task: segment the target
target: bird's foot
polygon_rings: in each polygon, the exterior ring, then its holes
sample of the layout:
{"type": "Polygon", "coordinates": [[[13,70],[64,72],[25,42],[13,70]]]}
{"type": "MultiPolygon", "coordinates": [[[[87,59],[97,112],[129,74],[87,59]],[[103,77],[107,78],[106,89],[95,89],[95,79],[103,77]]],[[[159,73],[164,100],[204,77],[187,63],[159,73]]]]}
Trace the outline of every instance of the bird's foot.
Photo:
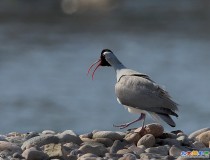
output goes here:
{"type": "Polygon", "coordinates": [[[117,127],[118,128],[123,129],[129,126],[130,125],[132,125],[130,123],[127,123],[118,125],[113,124],[113,127],[117,127]]]}

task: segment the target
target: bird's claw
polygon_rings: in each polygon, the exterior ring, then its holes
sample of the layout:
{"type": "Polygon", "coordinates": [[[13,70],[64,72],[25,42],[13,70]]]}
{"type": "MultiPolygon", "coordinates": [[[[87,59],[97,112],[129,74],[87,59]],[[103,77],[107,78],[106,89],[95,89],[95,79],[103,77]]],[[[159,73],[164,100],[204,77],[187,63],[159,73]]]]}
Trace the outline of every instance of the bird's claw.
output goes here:
{"type": "Polygon", "coordinates": [[[113,126],[118,128],[123,129],[129,126],[129,124],[127,122],[126,124],[116,125],[113,124],[113,126]]]}

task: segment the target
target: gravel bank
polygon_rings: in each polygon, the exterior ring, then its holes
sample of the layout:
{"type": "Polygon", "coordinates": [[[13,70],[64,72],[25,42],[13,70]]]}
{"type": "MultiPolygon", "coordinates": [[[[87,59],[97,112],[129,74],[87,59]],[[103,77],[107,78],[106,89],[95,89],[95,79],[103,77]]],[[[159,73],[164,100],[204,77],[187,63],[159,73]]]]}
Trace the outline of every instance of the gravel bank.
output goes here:
{"type": "Polygon", "coordinates": [[[25,133],[18,133],[14,132],[6,135],[0,135],[0,160],[46,160],[50,159],[57,160],[118,160],[134,160],[138,159],[142,160],[157,159],[180,159],[189,159],[196,158],[209,159],[210,147],[210,128],[206,128],[198,130],[188,135],[187,135],[181,131],[166,132],[160,124],[153,123],[146,126],[145,131],[140,134],[138,129],[129,130],[125,132],[103,131],[94,131],[90,133],[79,135],[73,131],[69,130],[59,133],[50,130],[46,130],[40,133],[35,132],[25,133]]]}

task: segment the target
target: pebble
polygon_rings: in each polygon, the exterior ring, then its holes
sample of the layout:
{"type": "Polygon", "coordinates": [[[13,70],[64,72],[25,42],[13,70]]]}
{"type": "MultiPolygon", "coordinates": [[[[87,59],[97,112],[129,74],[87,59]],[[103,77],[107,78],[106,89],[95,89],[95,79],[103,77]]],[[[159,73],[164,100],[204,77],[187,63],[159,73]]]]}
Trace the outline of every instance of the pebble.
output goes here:
{"type": "MultiPolygon", "coordinates": [[[[201,142],[197,141],[196,141],[190,146],[193,148],[195,148],[199,150],[199,149],[207,147],[201,142]]],[[[209,148],[210,148],[210,147],[209,146],[209,148]]]]}
{"type": "Polygon", "coordinates": [[[195,138],[199,140],[198,141],[202,143],[207,147],[209,147],[210,135],[210,131],[205,131],[207,132],[204,132],[200,134],[195,138]]]}
{"type": "Polygon", "coordinates": [[[32,147],[35,146],[39,147],[45,145],[45,144],[54,143],[59,143],[59,138],[55,136],[51,135],[41,135],[39,136],[34,137],[30,139],[29,139],[23,143],[22,147],[21,145],[22,150],[24,150],[32,147]]]}
{"type": "Polygon", "coordinates": [[[137,146],[144,145],[146,148],[154,146],[155,142],[155,137],[151,134],[147,134],[145,135],[137,142],[137,146]]]}
{"type": "Polygon", "coordinates": [[[144,151],[147,153],[151,153],[160,154],[164,156],[167,156],[169,151],[169,149],[170,147],[166,145],[165,146],[161,146],[148,148],[144,151]]]}
{"type": "Polygon", "coordinates": [[[46,130],[42,131],[42,134],[56,134],[55,131],[49,130],[46,130]]]}
{"type": "Polygon", "coordinates": [[[102,146],[98,146],[94,147],[89,145],[84,145],[80,147],[79,150],[80,151],[85,154],[87,153],[91,153],[94,154],[98,156],[104,156],[106,152],[107,153],[108,152],[106,148],[102,146]]]}
{"type": "Polygon", "coordinates": [[[137,143],[141,137],[142,136],[138,133],[135,132],[131,133],[126,134],[125,138],[124,136],[124,140],[128,141],[126,142],[137,144],[137,143]]]}
{"type": "Polygon", "coordinates": [[[121,140],[125,137],[125,133],[121,132],[106,131],[99,131],[94,133],[93,134],[93,139],[98,138],[108,138],[114,140],[121,140]]]}
{"type": "Polygon", "coordinates": [[[3,151],[7,150],[10,154],[12,154],[16,152],[21,153],[22,153],[22,151],[20,147],[13,143],[5,141],[0,141],[0,152],[3,151]]]}
{"type": "Polygon", "coordinates": [[[73,131],[69,130],[59,133],[49,130],[45,130],[41,132],[31,132],[23,134],[15,132],[10,133],[6,135],[1,135],[2,139],[0,142],[0,160],[39,160],[43,159],[59,160],[57,159],[66,160],[119,160],[149,160],[162,159],[160,160],[169,159],[184,159],[180,155],[181,151],[190,151],[194,150],[203,151],[210,151],[210,130],[207,128],[199,130],[188,136],[182,131],[178,130],[170,133],[165,131],[161,125],[152,123],[146,126],[145,131],[141,133],[136,131],[140,129],[131,129],[125,132],[105,131],[100,131],[96,130],[90,133],[78,135],[73,131]]]}
{"type": "Polygon", "coordinates": [[[136,156],[135,155],[130,153],[127,153],[123,155],[124,156],[119,159],[120,160],[136,160],[136,156]]]}
{"type": "Polygon", "coordinates": [[[128,144],[124,141],[121,141],[118,140],[114,141],[114,142],[110,149],[110,153],[117,153],[117,151],[122,149],[128,144]]]}
{"type": "Polygon", "coordinates": [[[22,157],[23,157],[28,160],[42,160],[50,158],[48,156],[48,155],[41,151],[38,151],[36,148],[32,147],[28,149],[27,149],[22,153],[22,157]]]}
{"type": "Polygon", "coordinates": [[[175,158],[179,157],[182,151],[183,150],[181,150],[177,147],[176,146],[172,146],[169,151],[169,155],[175,157],[175,158]]]}
{"type": "Polygon", "coordinates": [[[137,147],[136,145],[133,145],[128,148],[128,149],[132,151],[133,151],[134,154],[139,155],[140,155],[140,154],[145,152],[146,147],[143,145],[137,147]]]}
{"type": "Polygon", "coordinates": [[[154,123],[146,125],[145,129],[147,134],[151,134],[155,137],[158,137],[162,135],[164,131],[164,130],[163,126],[157,123],[154,123]]]}
{"type": "Polygon", "coordinates": [[[194,139],[195,138],[202,133],[208,131],[210,131],[210,128],[204,128],[199,130],[198,130],[192,133],[187,137],[190,139],[194,139]]]}
{"type": "Polygon", "coordinates": [[[49,157],[50,158],[55,158],[53,157],[59,158],[63,158],[61,157],[67,158],[67,156],[68,152],[64,149],[60,143],[58,144],[50,143],[52,144],[47,144],[43,146],[43,152],[47,154],[49,157]]]}
{"type": "Polygon", "coordinates": [[[71,130],[67,130],[63,132],[56,135],[59,139],[60,141],[60,143],[68,143],[72,142],[78,144],[79,146],[82,142],[82,141],[78,135],[76,134],[71,130]]]}

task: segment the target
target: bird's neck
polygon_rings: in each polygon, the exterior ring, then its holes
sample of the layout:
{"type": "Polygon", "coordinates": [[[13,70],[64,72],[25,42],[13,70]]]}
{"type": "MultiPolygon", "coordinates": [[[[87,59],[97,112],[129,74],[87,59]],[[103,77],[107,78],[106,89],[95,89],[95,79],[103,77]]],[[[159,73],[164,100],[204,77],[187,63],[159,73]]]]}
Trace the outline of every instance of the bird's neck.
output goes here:
{"type": "Polygon", "coordinates": [[[122,69],[126,68],[116,57],[115,59],[109,60],[109,62],[116,72],[117,72],[122,69]]]}

